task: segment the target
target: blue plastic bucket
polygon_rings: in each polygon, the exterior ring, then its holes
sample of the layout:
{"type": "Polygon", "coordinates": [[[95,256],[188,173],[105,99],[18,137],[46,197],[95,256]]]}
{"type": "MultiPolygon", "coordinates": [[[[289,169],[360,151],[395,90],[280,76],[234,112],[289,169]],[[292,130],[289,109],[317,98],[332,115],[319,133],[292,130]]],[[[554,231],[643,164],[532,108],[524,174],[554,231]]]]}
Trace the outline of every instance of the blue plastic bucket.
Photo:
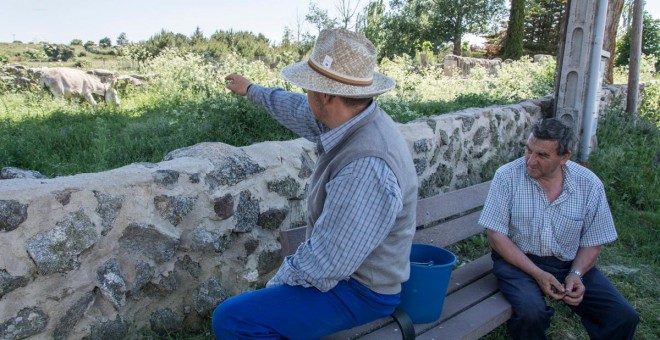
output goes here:
{"type": "Polygon", "coordinates": [[[442,311],[451,273],[456,262],[456,256],[448,250],[436,246],[425,244],[413,244],[410,257],[411,262],[410,279],[402,285],[401,300],[400,308],[404,310],[410,317],[413,323],[428,323],[433,322],[439,319],[442,311]]]}

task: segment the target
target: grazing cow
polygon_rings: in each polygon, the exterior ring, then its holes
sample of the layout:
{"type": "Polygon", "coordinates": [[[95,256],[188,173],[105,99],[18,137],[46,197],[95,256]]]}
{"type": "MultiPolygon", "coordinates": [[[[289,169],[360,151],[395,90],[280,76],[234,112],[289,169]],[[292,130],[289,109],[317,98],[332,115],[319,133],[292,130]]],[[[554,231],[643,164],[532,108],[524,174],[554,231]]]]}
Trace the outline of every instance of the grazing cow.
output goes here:
{"type": "Polygon", "coordinates": [[[82,97],[95,107],[98,106],[92,94],[101,95],[107,103],[119,105],[120,101],[114,87],[117,81],[114,79],[108,84],[102,83],[98,77],[87,73],[81,70],[70,68],[44,68],[40,79],[40,83],[43,89],[47,87],[54,96],[59,98],[82,97]]]}

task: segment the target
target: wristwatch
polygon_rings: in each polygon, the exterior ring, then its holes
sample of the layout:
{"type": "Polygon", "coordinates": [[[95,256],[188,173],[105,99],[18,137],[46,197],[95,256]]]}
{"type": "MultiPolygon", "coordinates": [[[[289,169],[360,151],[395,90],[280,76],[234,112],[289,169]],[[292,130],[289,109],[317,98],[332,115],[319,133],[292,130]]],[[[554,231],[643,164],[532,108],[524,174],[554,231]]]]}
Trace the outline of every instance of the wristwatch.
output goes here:
{"type": "Polygon", "coordinates": [[[583,280],[583,274],[578,270],[574,268],[571,268],[569,272],[569,274],[572,273],[578,276],[581,281],[583,280]]]}

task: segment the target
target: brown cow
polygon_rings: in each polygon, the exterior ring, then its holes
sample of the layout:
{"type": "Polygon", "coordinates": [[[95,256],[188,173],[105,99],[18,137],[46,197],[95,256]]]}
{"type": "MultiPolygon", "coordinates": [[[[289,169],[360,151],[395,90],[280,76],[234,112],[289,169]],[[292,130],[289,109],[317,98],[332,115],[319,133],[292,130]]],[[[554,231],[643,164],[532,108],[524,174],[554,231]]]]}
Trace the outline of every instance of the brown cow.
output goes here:
{"type": "Polygon", "coordinates": [[[43,68],[40,80],[41,88],[48,88],[53,95],[59,98],[82,97],[95,107],[98,105],[94,99],[93,94],[99,95],[103,97],[107,103],[119,105],[120,101],[114,87],[117,81],[114,79],[108,84],[102,83],[98,77],[87,73],[81,70],[70,68],[43,68]]]}

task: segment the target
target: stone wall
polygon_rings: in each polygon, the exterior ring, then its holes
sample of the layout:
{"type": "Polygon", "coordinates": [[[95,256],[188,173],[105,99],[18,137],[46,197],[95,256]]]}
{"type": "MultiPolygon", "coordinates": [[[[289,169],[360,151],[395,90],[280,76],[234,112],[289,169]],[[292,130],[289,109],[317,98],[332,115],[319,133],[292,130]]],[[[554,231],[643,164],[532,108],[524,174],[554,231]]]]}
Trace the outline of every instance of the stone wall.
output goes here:
{"type": "MultiPolygon", "coordinates": [[[[166,333],[182,329],[193,330],[204,325],[215,306],[228,297],[244,291],[262,287],[282,262],[277,230],[303,225],[306,188],[317,157],[313,143],[300,139],[290,141],[260,143],[240,148],[218,143],[203,143],[170,152],[161,163],[138,163],[105,172],[46,179],[32,178],[0,180],[0,339],[37,338],[74,339],[119,339],[166,333]]],[[[465,110],[399,125],[415,160],[422,197],[478,183],[490,178],[497,166],[521,154],[531,123],[550,111],[551,97],[514,105],[465,110]]]]}

